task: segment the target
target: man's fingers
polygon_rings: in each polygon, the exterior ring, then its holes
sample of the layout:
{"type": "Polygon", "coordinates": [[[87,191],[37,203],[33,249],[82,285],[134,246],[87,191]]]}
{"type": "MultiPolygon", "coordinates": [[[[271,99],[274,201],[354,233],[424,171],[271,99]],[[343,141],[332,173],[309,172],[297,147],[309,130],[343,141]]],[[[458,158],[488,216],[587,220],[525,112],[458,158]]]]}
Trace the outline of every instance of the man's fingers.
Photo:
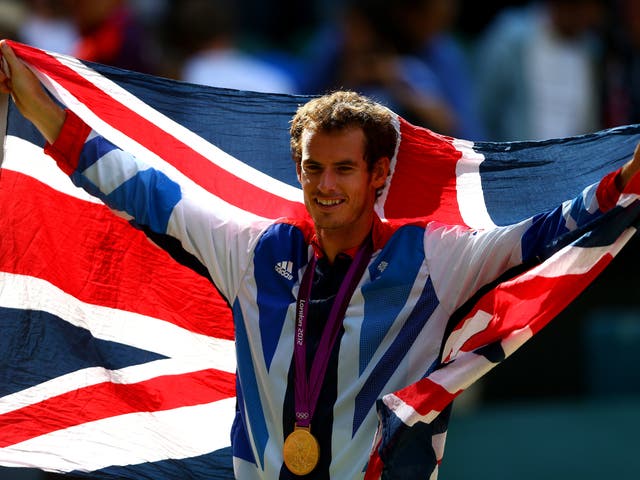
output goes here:
{"type": "MultiPolygon", "coordinates": [[[[0,93],[5,93],[3,94],[11,93],[11,81],[8,75],[5,74],[5,68],[3,65],[0,71],[0,93]]],[[[4,63],[1,59],[0,64],[1,66],[3,62],[4,63]]]]}
{"type": "Polygon", "coordinates": [[[14,52],[4,40],[0,45],[2,56],[2,69],[6,76],[10,78],[12,70],[17,64],[18,60],[14,52]]]}
{"type": "Polygon", "coordinates": [[[7,79],[5,78],[10,78],[10,70],[9,66],[5,57],[5,52],[9,53],[8,52],[9,48],[4,39],[0,43],[0,51],[1,55],[0,60],[0,67],[2,75],[0,75],[3,83],[7,79]]]}
{"type": "Polygon", "coordinates": [[[14,51],[8,44],[5,40],[0,41],[0,52],[2,56],[1,68],[5,75],[11,79],[12,73],[16,73],[17,69],[26,68],[19,58],[16,55],[14,51]]]}
{"type": "Polygon", "coordinates": [[[7,60],[7,56],[14,53],[10,47],[6,43],[3,39],[0,43],[0,93],[11,93],[10,79],[11,77],[11,69],[7,60]]]}
{"type": "Polygon", "coordinates": [[[11,77],[10,72],[11,74],[10,69],[8,64],[7,61],[4,56],[1,58],[1,62],[0,64],[2,71],[2,72],[6,78],[10,78],[11,77]]]}

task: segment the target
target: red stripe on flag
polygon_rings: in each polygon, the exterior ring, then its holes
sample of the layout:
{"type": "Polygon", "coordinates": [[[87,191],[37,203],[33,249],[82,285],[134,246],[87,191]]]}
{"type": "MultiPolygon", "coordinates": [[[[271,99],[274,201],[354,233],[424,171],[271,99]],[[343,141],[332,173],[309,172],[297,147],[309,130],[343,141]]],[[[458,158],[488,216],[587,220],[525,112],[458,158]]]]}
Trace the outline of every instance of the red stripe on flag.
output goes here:
{"type": "Polygon", "coordinates": [[[387,199],[384,206],[386,218],[402,217],[407,218],[424,217],[452,225],[457,224],[464,225],[458,206],[456,184],[456,165],[462,154],[453,145],[450,139],[436,134],[426,129],[412,125],[400,118],[401,141],[396,164],[387,199]]]}
{"type": "Polygon", "coordinates": [[[234,338],[233,325],[229,308],[210,281],[172,260],[167,253],[150,243],[143,233],[135,229],[102,205],[86,202],[61,193],[28,176],[8,170],[2,170],[0,202],[3,208],[0,218],[0,231],[4,233],[0,245],[0,271],[42,278],[83,302],[133,312],[167,321],[193,332],[229,340],[234,338]]]}
{"type": "Polygon", "coordinates": [[[395,393],[397,397],[410,406],[421,416],[425,416],[433,411],[440,412],[460,394],[462,390],[452,393],[447,390],[441,385],[427,377],[395,393]]]}
{"type": "Polygon", "coordinates": [[[472,317],[478,310],[492,313],[492,319],[486,328],[474,335],[462,345],[461,351],[470,351],[506,338],[511,334],[527,326],[535,335],[565,308],[600,274],[613,259],[613,255],[605,254],[587,272],[579,274],[565,274],[561,276],[549,277],[525,275],[503,283],[482,297],[468,317],[472,317]]]}
{"type": "Polygon", "coordinates": [[[210,403],[235,396],[235,375],[216,370],[210,369],[191,373],[160,377],[133,384],[119,384],[107,382],[72,391],[20,409],[4,414],[0,418],[0,449],[38,436],[89,422],[126,414],[141,412],[155,412],[210,403]]]}
{"type": "Polygon", "coordinates": [[[88,106],[104,121],[153,152],[213,194],[242,209],[267,218],[278,218],[284,216],[306,216],[306,209],[302,203],[287,200],[259,188],[216,165],[203,156],[150,121],[114,99],[74,71],[61,63],[54,57],[40,50],[14,42],[9,43],[19,56],[34,64],[54,80],[68,90],[73,92],[78,101],[88,106]]]}

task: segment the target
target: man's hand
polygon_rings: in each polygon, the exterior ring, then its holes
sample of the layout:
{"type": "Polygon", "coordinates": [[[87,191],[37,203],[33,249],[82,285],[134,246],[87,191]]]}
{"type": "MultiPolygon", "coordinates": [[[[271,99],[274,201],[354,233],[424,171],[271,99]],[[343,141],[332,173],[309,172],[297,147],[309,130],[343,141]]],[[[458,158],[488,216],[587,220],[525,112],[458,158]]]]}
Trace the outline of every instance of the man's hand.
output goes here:
{"type": "Polygon", "coordinates": [[[640,172],[640,144],[638,144],[635,149],[634,154],[631,160],[624,165],[620,171],[620,175],[618,176],[619,182],[618,188],[622,191],[628,184],[634,176],[640,172]]]}
{"type": "Polygon", "coordinates": [[[33,123],[43,135],[48,142],[52,143],[57,139],[65,119],[65,113],[48,95],[33,72],[19,59],[6,41],[2,40],[0,44],[2,67],[0,74],[0,93],[10,94],[22,115],[33,123]]]}

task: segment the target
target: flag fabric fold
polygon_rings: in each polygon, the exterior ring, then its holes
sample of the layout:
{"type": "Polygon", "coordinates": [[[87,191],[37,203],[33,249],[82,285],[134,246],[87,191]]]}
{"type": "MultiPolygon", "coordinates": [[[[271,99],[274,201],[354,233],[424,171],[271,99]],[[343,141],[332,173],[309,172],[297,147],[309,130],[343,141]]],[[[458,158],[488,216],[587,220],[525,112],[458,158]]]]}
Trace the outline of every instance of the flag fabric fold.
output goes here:
{"type": "MultiPolygon", "coordinates": [[[[37,468],[98,478],[165,479],[233,478],[226,451],[235,408],[234,329],[228,305],[204,272],[169,239],[152,236],[75,186],[42,151],[43,140],[6,97],[0,112],[4,123],[0,178],[0,465],[37,468]]],[[[204,87],[94,64],[11,42],[18,55],[26,61],[54,97],[110,141],[207,196],[224,200],[239,212],[270,219],[306,215],[289,150],[288,123],[296,108],[310,97],[257,93],[204,87]]],[[[441,461],[447,429],[433,435],[457,395],[526,342],[596,278],[635,232],[640,214],[635,193],[621,196],[597,226],[576,236],[570,244],[488,286],[452,316],[439,361],[420,382],[378,399],[379,425],[366,476],[367,480],[420,472],[419,445],[427,440],[441,461]]],[[[541,142],[475,143],[443,136],[396,118],[401,137],[389,182],[377,209],[387,219],[414,217],[484,229],[513,223],[549,209],[576,195],[630,158],[640,137],[640,126],[631,125],[587,135],[541,142]]]]}

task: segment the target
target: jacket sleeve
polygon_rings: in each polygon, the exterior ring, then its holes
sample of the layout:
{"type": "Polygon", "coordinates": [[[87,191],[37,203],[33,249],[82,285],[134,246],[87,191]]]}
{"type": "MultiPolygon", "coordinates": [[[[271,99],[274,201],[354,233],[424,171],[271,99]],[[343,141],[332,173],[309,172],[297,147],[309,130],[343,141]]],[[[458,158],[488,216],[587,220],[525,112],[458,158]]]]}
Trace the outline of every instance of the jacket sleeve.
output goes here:
{"type": "Polygon", "coordinates": [[[73,183],[100,199],[113,210],[158,234],[168,235],[180,241],[183,248],[197,258],[207,269],[217,287],[230,303],[234,299],[244,273],[249,265],[255,243],[268,222],[239,209],[195,185],[183,186],[165,173],[140,161],[97,134],[72,112],[67,110],[67,117],[56,143],[45,145],[45,152],[52,156],[62,170],[69,175],[73,183]]]}
{"type": "Polygon", "coordinates": [[[608,211],[617,206],[624,206],[637,199],[640,192],[640,178],[634,178],[623,192],[617,189],[616,180],[619,170],[606,176],[597,184],[589,186],[577,198],[565,202],[553,210],[540,214],[516,224],[487,230],[474,230],[459,226],[430,224],[425,233],[425,250],[430,276],[437,294],[444,307],[453,312],[483,286],[495,280],[510,268],[544,260],[556,251],[572,242],[578,234],[585,233],[608,211]]]}

